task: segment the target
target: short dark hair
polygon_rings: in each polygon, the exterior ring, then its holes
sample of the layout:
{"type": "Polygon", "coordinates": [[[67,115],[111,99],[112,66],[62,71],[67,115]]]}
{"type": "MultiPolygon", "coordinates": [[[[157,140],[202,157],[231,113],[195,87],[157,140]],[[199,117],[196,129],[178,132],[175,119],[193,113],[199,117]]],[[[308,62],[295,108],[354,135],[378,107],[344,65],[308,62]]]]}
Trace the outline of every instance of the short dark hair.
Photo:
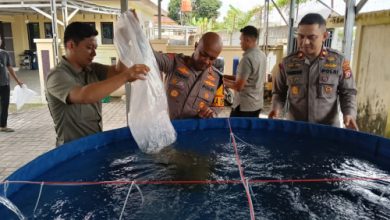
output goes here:
{"type": "Polygon", "coordinates": [[[66,48],[66,43],[71,40],[72,40],[77,44],[84,39],[87,38],[98,35],[98,31],[93,27],[90,25],[86,23],[78,22],[73,22],[67,26],[65,30],[64,37],[64,45],[66,48]]]}
{"type": "Polygon", "coordinates": [[[240,29],[240,32],[245,36],[253,37],[257,39],[259,34],[258,35],[258,31],[256,27],[249,25],[247,26],[243,27],[245,28],[240,29]]]}
{"type": "Polygon", "coordinates": [[[309,13],[304,16],[299,23],[298,26],[301,25],[310,25],[317,24],[321,27],[322,26],[326,26],[326,21],[320,14],[316,13],[309,13]]]}

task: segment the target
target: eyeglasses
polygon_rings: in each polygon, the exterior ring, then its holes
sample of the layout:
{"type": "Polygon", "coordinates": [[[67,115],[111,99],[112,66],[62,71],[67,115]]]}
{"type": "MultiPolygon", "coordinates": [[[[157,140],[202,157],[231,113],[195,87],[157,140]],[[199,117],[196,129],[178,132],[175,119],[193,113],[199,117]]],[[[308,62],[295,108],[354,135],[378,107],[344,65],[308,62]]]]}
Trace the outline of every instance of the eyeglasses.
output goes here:
{"type": "Polygon", "coordinates": [[[299,40],[304,40],[306,38],[310,41],[312,42],[318,39],[319,35],[305,35],[297,33],[295,37],[299,40]]]}

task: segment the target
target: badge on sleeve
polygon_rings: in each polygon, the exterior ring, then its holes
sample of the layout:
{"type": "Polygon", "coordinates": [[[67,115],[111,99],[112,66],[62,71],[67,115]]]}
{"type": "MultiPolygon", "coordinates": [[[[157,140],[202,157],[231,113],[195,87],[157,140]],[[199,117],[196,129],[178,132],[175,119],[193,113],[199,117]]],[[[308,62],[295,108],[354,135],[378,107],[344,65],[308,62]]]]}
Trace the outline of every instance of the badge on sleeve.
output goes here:
{"type": "Polygon", "coordinates": [[[199,103],[199,109],[202,109],[206,106],[205,101],[204,103],[203,101],[199,103]]]}
{"type": "Polygon", "coordinates": [[[297,86],[292,86],[291,89],[292,96],[293,95],[295,96],[299,94],[299,87],[297,86]]]}
{"type": "Polygon", "coordinates": [[[333,89],[332,86],[326,85],[325,88],[325,92],[328,94],[332,93],[333,89]]]}
{"type": "Polygon", "coordinates": [[[350,66],[350,62],[347,60],[346,59],[343,63],[342,67],[343,69],[343,75],[345,79],[349,79],[352,75],[352,72],[350,66]]]}
{"type": "Polygon", "coordinates": [[[170,96],[175,98],[176,97],[180,94],[179,93],[177,90],[173,90],[170,92],[170,96]]]}

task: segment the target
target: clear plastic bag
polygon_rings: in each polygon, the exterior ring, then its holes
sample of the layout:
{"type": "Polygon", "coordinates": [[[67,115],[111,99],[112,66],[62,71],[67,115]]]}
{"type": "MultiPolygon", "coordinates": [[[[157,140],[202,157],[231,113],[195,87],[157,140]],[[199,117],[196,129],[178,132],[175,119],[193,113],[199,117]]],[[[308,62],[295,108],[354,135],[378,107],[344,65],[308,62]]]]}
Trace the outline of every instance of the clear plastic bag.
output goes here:
{"type": "Polygon", "coordinates": [[[114,42],[122,63],[129,67],[135,64],[145,64],[151,68],[146,80],[138,80],[131,83],[130,99],[128,117],[128,125],[135,140],[141,150],[147,153],[156,153],[165,147],[176,141],[176,134],[169,117],[167,99],[164,87],[156,60],[154,56],[153,51],[147,39],[134,15],[131,11],[127,11],[120,16],[115,27],[115,37],[114,42]]]}
{"type": "Polygon", "coordinates": [[[13,92],[13,100],[15,103],[18,111],[25,103],[26,103],[30,101],[33,97],[37,95],[38,94],[34,91],[30,89],[28,89],[26,84],[22,84],[22,86],[16,85],[13,92]]]}

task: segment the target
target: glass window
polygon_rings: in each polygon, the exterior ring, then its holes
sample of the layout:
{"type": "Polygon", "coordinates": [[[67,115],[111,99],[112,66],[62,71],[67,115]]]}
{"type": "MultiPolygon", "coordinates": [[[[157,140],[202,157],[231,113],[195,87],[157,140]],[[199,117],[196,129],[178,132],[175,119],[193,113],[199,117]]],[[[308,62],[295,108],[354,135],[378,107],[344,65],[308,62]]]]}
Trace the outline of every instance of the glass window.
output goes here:
{"type": "Polygon", "coordinates": [[[101,28],[102,44],[113,44],[113,40],[114,36],[113,31],[113,23],[111,22],[102,22],[101,24],[101,28]]]}
{"type": "Polygon", "coordinates": [[[44,24],[45,38],[53,38],[52,28],[52,24],[48,22],[45,22],[44,24]]]}

